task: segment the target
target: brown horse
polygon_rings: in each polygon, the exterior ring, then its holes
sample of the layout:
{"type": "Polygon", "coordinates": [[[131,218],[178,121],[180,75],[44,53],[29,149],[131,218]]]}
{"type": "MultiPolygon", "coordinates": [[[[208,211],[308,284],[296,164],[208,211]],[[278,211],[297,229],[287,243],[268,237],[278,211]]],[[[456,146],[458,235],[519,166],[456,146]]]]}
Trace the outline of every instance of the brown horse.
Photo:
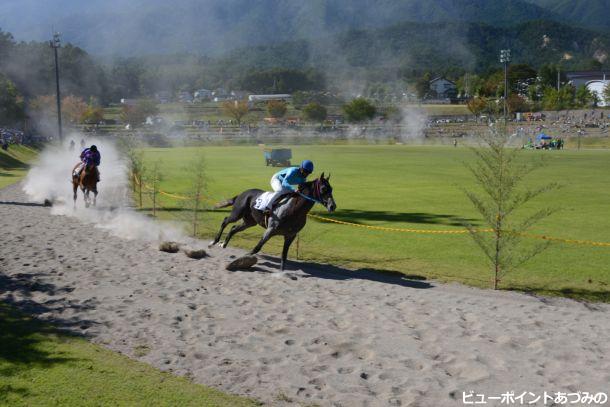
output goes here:
{"type": "Polygon", "coordinates": [[[77,193],[78,187],[80,187],[84,195],[85,206],[88,207],[92,204],[96,206],[96,198],[98,193],[97,188],[98,179],[97,174],[97,169],[92,163],[84,167],[79,176],[74,174],[72,179],[73,187],[73,191],[74,207],[76,207],[77,193]],[[93,192],[93,199],[91,202],[90,192],[93,192]]]}

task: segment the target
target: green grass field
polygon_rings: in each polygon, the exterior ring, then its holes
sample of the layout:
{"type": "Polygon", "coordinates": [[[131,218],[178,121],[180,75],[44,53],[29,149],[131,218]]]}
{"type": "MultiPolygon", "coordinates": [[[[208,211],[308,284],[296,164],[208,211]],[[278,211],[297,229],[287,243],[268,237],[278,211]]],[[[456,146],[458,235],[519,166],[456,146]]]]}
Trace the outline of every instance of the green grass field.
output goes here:
{"type": "MultiPolygon", "coordinates": [[[[459,188],[472,186],[473,182],[463,163],[472,159],[472,152],[465,148],[406,146],[365,146],[361,145],[323,146],[293,146],[294,163],[309,157],[316,163],[318,175],[321,171],[331,172],[338,211],[328,217],[344,221],[397,228],[460,230],[464,219],[478,222],[478,216],[459,188]]],[[[378,231],[311,220],[300,236],[299,257],[305,260],[331,263],[348,267],[396,271],[449,281],[457,281],[484,287],[490,286],[491,274],[482,256],[468,235],[440,235],[378,231]]],[[[547,165],[530,180],[533,185],[558,180],[564,187],[532,203],[525,212],[547,205],[561,208],[560,212],[536,226],[532,232],[562,238],[610,242],[608,207],[610,196],[607,180],[610,169],[610,151],[566,151],[525,151],[525,159],[547,158],[547,165]]],[[[557,243],[538,257],[507,277],[502,284],[502,288],[610,302],[610,248],[557,243]]],[[[196,148],[145,149],[146,162],[159,162],[164,174],[160,189],[175,193],[188,193],[189,164],[198,154],[203,154],[207,163],[208,193],[215,201],[230,197],[251,186],[268,190],[270,178],[278,168],[265,167],[261,149],[256,147],[200,147],[196,148]]],[[[209,237],[216,231],[226,210],[205,212],[201,235],[209,237]]],[[[161,217],[182,218],[186,215],[177,201],[161,196],[160,203],[167,210],[159,212],[161,217]]],[[[262,229],[252,228],[236,236],[231,244],[251,248],[260,237],[262,229]]],[[[281,238],[273,238],[263,250],[274,255],[279,253],[281,238]]],[[[322,207],[318,205],[313,212],[326,216],[322,207]]],[[[292,246],[290,257],[295,258],[296,245],[292,246]]]]}

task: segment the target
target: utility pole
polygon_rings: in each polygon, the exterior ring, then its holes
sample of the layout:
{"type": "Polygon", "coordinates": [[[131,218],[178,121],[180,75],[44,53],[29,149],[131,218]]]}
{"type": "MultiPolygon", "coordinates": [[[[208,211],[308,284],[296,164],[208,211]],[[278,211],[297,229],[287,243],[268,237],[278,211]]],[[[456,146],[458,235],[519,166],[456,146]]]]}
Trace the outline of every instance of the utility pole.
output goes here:
{"type": "Polygon", "coordinates": [[[506,124],[507,119],[508,109],[507,103],[508,93],[508,66],[511,57],[511,53],[510,49],[505,49],[500,51],[500,62],[504,64],[504,120],[506,124]]]}
{"type": "Polygon", "coordinates": [[[60,40],[60,33],[54,33],[53,38],[49,43],[50,47],[54,50],[55,72],[56,86],[57,117],[58,123],[58,131],[59,141],[63,142],[62,126],[61,111],[61,98],[60,91],[59,74],[58,53],[58,49],[61,45],[60,40]]]}
{"type": "Polygon", "coordinates": [[[557,91],[560,91],[560,65],[558,65],[557,70],[557,91]]]}

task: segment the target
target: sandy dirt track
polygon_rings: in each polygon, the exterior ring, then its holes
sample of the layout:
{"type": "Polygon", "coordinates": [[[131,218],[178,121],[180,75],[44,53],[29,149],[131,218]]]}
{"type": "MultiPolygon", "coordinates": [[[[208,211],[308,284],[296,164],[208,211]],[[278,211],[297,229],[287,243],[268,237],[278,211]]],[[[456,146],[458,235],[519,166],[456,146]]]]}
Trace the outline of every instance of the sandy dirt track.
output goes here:
{"type": "Polygon", "coordinates": [[[50,208],[28,202],[19,184],[0,190],[0,299],[56,324],[87,336],[89,340],[161,368],[231,393],[254,397],[270,405],[375,406],[461,406],[463,390],[495,395],[508,391],[538,393],[560,391],[610,392],[610,306],[606,304],[585,304],[563,299],[542,299],[515,293],[497,292],[345,269],[324,265],[290,263],[290,273],[278,273],[278,259],[262,256],[253,271],[227,272],[224,267],[231,257],[243,254],[241,250],[213,248],[205,260],[191,260],[183,254],[160,253],[154,243],[120,238],[71,216],[51,215],[50,208]]]}

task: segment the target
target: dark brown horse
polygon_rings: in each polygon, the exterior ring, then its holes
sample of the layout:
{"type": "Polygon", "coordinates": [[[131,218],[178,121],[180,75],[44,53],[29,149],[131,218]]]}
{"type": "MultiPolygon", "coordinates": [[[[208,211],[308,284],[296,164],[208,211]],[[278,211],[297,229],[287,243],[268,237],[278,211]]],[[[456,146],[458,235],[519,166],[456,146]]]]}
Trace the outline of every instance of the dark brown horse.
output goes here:
{"type": "Polygon", "coordinates": [[[330,176],[324,179],[324,172],[319,179],[302,184],[298,192],[293,193],[285,204],[275,207],[267,222],[262,211],[254,208],[256,200],[264,191],[257,189],[249,189],[227,201],[217,205],[218,208],[233,206],[231,214],[224,219],[219,232],[210,246],[218,243],[226,226],[241,219],[241,223],[232,227],[222,244],[224,249],[234,234],[258,224],[266,230],[258,243],[250,253],[252,255],[258,253],[266,242],[273,236],[279,235],[284,236],[284,242],[281,260],[281,270],[284,270],[287,254],[290,246],[296,236],[306,223],[307,215],[316,202],[325,206],[329,212],[335,211],[336,206],[332,193],[332,188],[329,182],[330,176]]]}
{"type": "Polygon", "coordinates": [[[72,179],[73,187],[73,191],[74,207],[76,207],[77,191],[80,186],[84,196],[85,206],[88,207],[92,204],[96,206],[96,198],[98,193],[97,188],[98,179],[97,168],[92,164],[90,164],[85,166],[79,175],[73,175],[72,179]],[[90,192],[93,192],[93,199],[91,202],[90,192]]]}

